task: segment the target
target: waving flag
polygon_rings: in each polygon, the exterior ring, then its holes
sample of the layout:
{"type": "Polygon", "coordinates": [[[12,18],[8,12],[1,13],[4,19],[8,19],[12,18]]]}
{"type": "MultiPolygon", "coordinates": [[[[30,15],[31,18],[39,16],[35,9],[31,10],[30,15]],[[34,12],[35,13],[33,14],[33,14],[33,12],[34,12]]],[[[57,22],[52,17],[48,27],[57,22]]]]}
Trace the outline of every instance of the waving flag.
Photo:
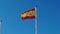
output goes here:
{"type": "Polygon", "coordinates": [[[23,20],[28,19],[34,19],[35,17],[35,8],[33,8],[33,9],[26,11],[21,14],[21,16],[23,20]]]}

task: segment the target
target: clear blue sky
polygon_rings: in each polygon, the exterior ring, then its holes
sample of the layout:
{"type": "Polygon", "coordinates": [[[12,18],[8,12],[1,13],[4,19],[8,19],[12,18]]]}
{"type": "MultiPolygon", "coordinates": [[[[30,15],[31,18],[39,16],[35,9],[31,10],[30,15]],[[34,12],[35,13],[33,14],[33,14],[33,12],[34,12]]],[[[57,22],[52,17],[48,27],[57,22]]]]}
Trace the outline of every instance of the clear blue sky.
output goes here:
{"type": "Polygon", "coordinates": [[[37,15],[38,19],[37,17],[38,23],[38,34],[60,34],[60,0],[6,0],[0,0],[0,18],[2,21],[2,34],[34,34],[34,23],[35,23],[34,19],[30,20],[29,19],[25,20],[22,20],[20,14],[25,11],[35,7],[34,4],[35,1],[36,1],[37,7],[37,15]]]}

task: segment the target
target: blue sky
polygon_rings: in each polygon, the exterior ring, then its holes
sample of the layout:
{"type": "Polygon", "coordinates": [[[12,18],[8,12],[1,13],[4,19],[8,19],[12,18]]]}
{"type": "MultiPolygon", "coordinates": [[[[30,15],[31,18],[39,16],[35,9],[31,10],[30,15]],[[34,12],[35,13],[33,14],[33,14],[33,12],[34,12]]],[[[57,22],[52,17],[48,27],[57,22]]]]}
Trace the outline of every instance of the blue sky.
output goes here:
{"type": "Polygon", "coordinates": [[[26,1],[22,0],[0,0],[0,18],[2,21],[2,34],[34,34],[35,29],[34,28],[35,20],[33,19],[22,20],[20,14],[21,16],[21,13],[26,11],[27,10],[34,8],[35,6],[34,2],[36,1],[37,7],[37,13],[38,27],[38,34],[60,34],[60,0],[24,0],[26,1]]]}

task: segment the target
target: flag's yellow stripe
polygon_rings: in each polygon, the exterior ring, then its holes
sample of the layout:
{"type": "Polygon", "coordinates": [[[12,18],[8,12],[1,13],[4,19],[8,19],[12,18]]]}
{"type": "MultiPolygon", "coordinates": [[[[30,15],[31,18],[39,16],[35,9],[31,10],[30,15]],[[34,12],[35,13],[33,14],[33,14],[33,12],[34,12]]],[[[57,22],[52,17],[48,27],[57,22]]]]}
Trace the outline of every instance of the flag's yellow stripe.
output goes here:
{"type": "Polygon", "coordinates": [[[27,15],[28,14],[25,13],[21,14],[21,17],[26,17],[27,15]]]}
{"type": "Polygon", "coordinates": [[[35,16],[35,11],[30,11],[32,12],[29,11],[27,15],[28,16],[35,16]]]}
{"type": "Polygon", "coordinates": [[[26,12],[22,14],[21,13],[21,17],[33,16],[35,16],[35,11],[30,11],[26,12]]]}

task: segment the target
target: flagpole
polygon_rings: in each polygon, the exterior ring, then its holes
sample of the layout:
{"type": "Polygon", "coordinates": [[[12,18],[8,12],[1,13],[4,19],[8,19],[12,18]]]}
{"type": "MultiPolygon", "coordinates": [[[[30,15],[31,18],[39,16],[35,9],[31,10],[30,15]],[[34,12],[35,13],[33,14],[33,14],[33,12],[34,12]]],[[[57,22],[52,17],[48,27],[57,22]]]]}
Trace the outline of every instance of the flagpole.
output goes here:
{"type": "Polygon", "coordinates": [[[38,28],[37,17],[37,7],[35,5],[35,34],[38,34],[38,28]]]}
{"type": "Polygon", "coordinates": [[[2,26],[1,28],[2,24],[2,21],[0,19],[0,34],[1,34],[1,30],[2,26]]]}

